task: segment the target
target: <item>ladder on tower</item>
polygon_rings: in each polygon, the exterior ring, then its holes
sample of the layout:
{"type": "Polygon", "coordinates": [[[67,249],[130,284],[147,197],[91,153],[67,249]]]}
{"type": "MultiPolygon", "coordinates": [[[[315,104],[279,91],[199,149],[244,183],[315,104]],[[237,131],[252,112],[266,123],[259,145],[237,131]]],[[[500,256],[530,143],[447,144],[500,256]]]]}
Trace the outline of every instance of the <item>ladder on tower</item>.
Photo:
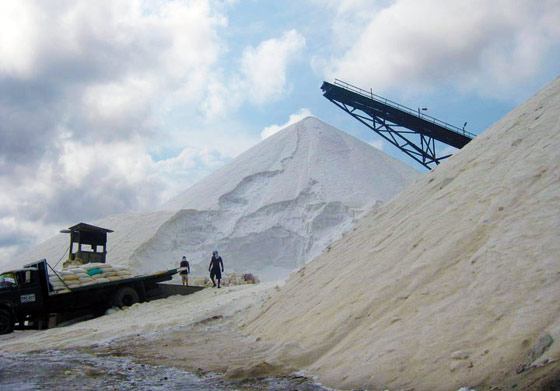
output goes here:
{"type": "Polygon", "coordinates": [[[441,155],[436,149],[436,141],[460,149],[473,139],[475,135],[457,127],[425,114],[419,108],[417,111],[364,90],[342,81],[336,79],[334,84],[324,82],[321,87],[324,96],[334,104],[377,133],[382,137],[428,169],[432,169],[451,154],[441,155]]]}

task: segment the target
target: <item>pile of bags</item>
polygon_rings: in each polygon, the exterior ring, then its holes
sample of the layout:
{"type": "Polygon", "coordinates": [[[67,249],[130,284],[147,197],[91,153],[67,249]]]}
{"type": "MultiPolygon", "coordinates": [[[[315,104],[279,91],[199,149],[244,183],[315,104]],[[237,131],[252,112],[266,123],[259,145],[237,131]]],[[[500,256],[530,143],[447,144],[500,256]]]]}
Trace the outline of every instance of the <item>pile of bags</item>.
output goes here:
{"type": "MultiPolygon", "coordinates": [[[[233,273],[229,274],[224,274],[222,277],[221,284],[224,286],[245,285],[248,284],[256,284],[260,282],[259,278],[255,275],[250,273],[241,274],[243,273],[233,273]]],[[[212,280],[208,277],[196,277],[192,279],[192,285],[209,287],[212,286],[212,280]]]]}
{"type": "Polygon", "coordinates": [[[55,274],[49,274],[49,279],[54,291],[67,291],[67,288],[73,288],[120,280],[133,277],[131,272],[125,267],[112,266],[104,263],[89,263],[80,266],[60,271],[55,274]]]}

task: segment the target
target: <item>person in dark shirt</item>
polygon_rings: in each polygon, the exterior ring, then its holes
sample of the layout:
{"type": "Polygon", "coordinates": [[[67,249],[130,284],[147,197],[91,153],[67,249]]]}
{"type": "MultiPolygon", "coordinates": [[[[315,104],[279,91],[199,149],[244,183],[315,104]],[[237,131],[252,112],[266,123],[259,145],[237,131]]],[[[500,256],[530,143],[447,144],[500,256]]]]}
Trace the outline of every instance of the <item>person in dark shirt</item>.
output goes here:
{"type": "Polygon", "coordinates": [[[213,255],[209,267],[210,277],[212,281],[214,287],[216,287],[215,277],[218,282],[217,287],[220,288],[220,283],[222,276],[222,272],[224,272],[224,268],[222,258],[219,256],[218,251],[213,251],[213,255]]]}
{"type": "Polygon", "coordinates": [[[185,256],[183,256],[181,261],[180,264],[180,272],[181,280],[183,285],[188,286],[188,275],[190,272],[190,266],[188,261],[187,261],[185,256]]]}

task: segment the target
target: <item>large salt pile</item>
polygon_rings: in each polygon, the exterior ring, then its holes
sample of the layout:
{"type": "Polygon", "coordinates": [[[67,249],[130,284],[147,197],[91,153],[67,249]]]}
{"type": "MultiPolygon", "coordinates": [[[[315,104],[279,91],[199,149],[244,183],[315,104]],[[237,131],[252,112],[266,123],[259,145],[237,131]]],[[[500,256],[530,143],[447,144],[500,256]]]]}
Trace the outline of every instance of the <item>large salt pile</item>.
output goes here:
{"type": "MultiPolygon", "coordinates": [[[[176,267],[184,254],[189,261],[194,275],[206,275],[212,251],[218,249],[224,260],[226,272],[253,273],[265,280],[283,277],[319,253],[330,243],[351,227],[358,215],[375,204],[387,201],[420,175],[418,172],[367,144],[315,118],[309,117],[264,140],[229,163],[221,169],[197,183],[163,206],[162,211],[112,216],[93,223],[116,231],[109,236],[108,260],[111,264],[128,266],[135,272],[144,273],[176,267]]],[[[58,245],[41,245],[25,256],[32,260],[36,258],[59,259],[66,245],[65,238],[58,238],[58,245]],[[59,252],[51,253],[42,250],[51,250],[57,246],[59,252]]]]}
{"type": "Polygon", "coordinates": [[[412,185],[390,202],[361,219],[355,228],[290,279],[277,295],[251,314],[246,325],[247,331],[278,343],[278,350],[265,359],[269,363],[278,362],[307,369],[325,384],[340,388],[439,390],[456,390],[461,387],[484,388],[511,376],[521,376],[550,368],[560,370],[555,360],[560,359],[560,181],[560,79],[556,79],[530,100],[510,113],[450,159],[412,185]]]}

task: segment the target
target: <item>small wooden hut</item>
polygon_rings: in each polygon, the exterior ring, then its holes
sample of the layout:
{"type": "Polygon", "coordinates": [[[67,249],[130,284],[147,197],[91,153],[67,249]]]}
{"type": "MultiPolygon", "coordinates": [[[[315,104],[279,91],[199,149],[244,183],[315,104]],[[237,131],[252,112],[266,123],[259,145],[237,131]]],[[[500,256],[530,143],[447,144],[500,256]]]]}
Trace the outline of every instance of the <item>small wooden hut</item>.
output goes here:
{"type": "Polygon", "coordinates": [[[113,232],[112,230],[83,223],[80,223],[60,232],[65,233],[70,233],[69,261],[76,264],[97,263],[105,263],[107,251],[107,233],[113,232]]]}

